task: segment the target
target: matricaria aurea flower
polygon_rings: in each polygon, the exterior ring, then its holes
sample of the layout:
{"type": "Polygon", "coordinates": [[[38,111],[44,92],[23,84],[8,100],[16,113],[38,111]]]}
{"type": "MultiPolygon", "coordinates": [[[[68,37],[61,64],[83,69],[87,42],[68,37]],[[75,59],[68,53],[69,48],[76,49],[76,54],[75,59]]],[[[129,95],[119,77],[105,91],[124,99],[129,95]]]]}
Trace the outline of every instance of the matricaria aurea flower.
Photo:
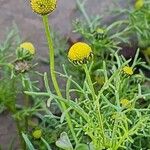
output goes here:
{"type": "Polygon", "coordinates": [[[41,15],[45,15],[49,14],[53,11],[55,10],[56,6],[57,0],[30,0],[32,10],[36,13],[41,15]]]}
{"type": "Polygon", "coordinates": [[[18,60],[31,60],[33,57],[35,53],[35,48],[33,44],[29,42],[24,42],[23,44],[22,42],[16,50],[16,52],[18,60]]]}
{"type": "Polygon", "coordinates": [[[42,130],[40,129],[38,129],[34,131],[33,130],[32,134],[35,139],[40,139],[42,136],[42,130]]]}
{"type": "Polygon", "coordinates": [[[76,43],[70,48],[68,53],[68,57],[70,61],[77,65],[78,64],[86,64],[93,56],[92,50],[90,46],[87,44],[82,42],[78,42],[76,43]]]}
{"type": "Polygon", "coordinates": [[[120,102],[123,108],[124,107],[125,108],[130,106],[131,103],[130,102],[128,99],[122,99],[120,102]]]}
{"type": "Polygon", "coordinates": [[[135,9],[138,10],[142,8],[144,4],[144,0],[136,0],[135,5],[135,9]]]}
{"type": "Polygon", "coordinates": [[[123,66],[123,72],[128,75],[133,75],[133,71],[132,67],[125,66],[124,68],[123,66]]]}
{"type": "Polygon", "coordinates": [[[35,48],[32,43],[28,42],[23,42],[25,43],[20,44],[20,48],[27,50],[30,54],[34,55],[35,53],[35,48]]]}

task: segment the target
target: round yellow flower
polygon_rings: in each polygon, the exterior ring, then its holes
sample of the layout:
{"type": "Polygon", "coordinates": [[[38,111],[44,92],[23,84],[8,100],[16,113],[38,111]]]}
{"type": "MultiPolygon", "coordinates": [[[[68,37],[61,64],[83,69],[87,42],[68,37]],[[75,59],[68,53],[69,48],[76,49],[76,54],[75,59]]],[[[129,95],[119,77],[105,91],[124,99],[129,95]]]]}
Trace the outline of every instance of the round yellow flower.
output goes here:
{"type": "Polygon", "coordinates": [[[130,101],[127,99],[122,99],[120,102],[123,108],[124,107],[129,107],[130,105],[130,101]]]}
{"type": "Polygon", "coordinates": [[[125,74],[129,75],[133,75],[133,69],[130,67],[127,66],[123,67],[123,70],[125,74]]]}
{"type": "Polygon", "coordinates": [[[35,48],[32,43],[28,42],[23,42],[25,43],[20,44],[20,48],[27,50],[30,54],[34,55],[35,53],[35,48]]]}
{"type": "Polygon", "coordinates": [[[42,134],[42,130],[40,129],[38,129],[34,131],[33,132],[32,134],[35,139],[37,139],[41,138],[42,134]]]}
{"type": "Polygon", "coordinates": [[[135,9],[138,10],[142,8],[144,4],[144,0],[136,0],[135,5],[135,9]]]}
{"type": "Polygon", "coordinates": [[[36,13],[41,15],[45,15],[49,14],[53,11],[55,10],[56,6],[57,0],[31,0],[30,4],[31,3],[32,10],[36,13]]]}
{"type": "Polygon", "coordinates": [[[69,60],[73,62],[75,64],[83,64],[87,63],[89,59],[93,57],[92,49],[91,48],[88,44],[82,42],[78,42],[76,43],[69,49],[68,56],[69,60]]]}

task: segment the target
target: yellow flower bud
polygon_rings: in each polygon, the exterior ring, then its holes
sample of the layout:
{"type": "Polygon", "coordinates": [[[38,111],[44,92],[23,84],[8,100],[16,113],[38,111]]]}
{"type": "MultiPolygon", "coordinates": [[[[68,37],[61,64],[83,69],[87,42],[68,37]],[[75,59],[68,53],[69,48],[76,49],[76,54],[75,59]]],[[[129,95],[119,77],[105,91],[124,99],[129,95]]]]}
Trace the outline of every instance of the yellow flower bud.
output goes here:
{"type": "Polygon", "coordinates": [[[129,107],[130,105],[130,101],[127,99],[122,99],[120,102],[122,106],[122,107],[126,108],[124,107],[129,107]]]}
{"type": "Polygon", "coordinates": [[[96,38],[94,39],[100,40],[104,40],[102,39],[106,38],[106,31],[105,30],[101,28],[97,28],[93,33],[93,36],[96,38]]]}
{"type": "Polygon", "coordinates": [[[35,53],[35,49],[32,43],[28,42],[23,42],[25,43],[20,44],[20,48],[22,48],[26,50],[31,54],[34,55],[35,53]]]}
{"type": "Polygon", "coordinates": [[[123,70],[125,74],[129,75],[133,75],[133,69],[130,67],[127,66],[123,67],[123,70]]]}
{"type": "Polygon", "coordinates": [[[30,4],[31,2],[31,7],[34,12],[41,15],[45,15],[49,14],[53,11],[55,10],[56,6],[57,0],[31,0],[30,4]]]}
{"type": "Polygon", "coordinates": [[[136,0],[135,5],[135,9],[138,10],[142,8],[144,4],[144,0],[136,0]]]}
{"type": "Polygon", "coordinates": [[[35,49],[32,43],[28,42],[23,42],[25,43],[20,44],[18,48],[16,49],[16,53],[18,60],[28,60],[26,61],[32,60],[35,53],[35,49]]]}
{"type": "Polygon", "coordinates": [[[92,58],[93,55],[91,47],[87,44],[82,42],[78,42],[76,43],[69,49],[68,56],[69,60],[73,62],[75,64],[83,64],[87,63],[90,58],[92,58]]]}
{"type": "Polygon", "coordinates": [[[35,139],[40,139],[42,135],[42,131],[43,130],[39,129],[34,131],[33,132],[32,134],[35,139]]]}

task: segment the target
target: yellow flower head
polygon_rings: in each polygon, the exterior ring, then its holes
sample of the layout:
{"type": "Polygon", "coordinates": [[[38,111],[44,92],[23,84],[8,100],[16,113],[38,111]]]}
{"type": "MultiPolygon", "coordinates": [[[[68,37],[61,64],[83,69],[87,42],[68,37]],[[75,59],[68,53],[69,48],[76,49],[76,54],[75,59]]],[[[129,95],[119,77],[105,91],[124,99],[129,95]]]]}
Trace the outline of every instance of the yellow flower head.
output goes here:
{"type": "Polygon", "coordinates": [[[87,44],[82,42],[78,42],[76,43],[69,49],[68,56],[69,60],[73,62],[75,64],[83,64],[87,63],[90,58],[92,58],[93,55],[91,47],[87,44]]]}
{"type": "Polygon", "coordinates": [[[37,139],[41,138],[42,134],[42,130],[40,129],[38,129],[34,131],[33,132],[32,134],[35,139],[37,139]]]}
{"type": "Polygon", "coordinates": [[[35,49],[32,43],[28,42],[25,42],[19,45],[21,46],[19,48],[27,50],[30,54],[34,55],[35,53],[35,49]]]}
{"type": "Polygon", "coordinates": [[[30,1],[32,9],[35,13],[42,15],[46,15],[49,14],[53,11],[55,10],[56,6],[57,0],[32,0],[30,1]]]}
{"type": "Polygon", "coordinates": [[[133,69],[130,67],[127,66],[123,67],[123,70],[125,74],[129,75],[133,75],[133,69]]]}
{"type": "Polygon", "coordinates": [[[135,5],[135,9],[138,10],[142,8],[144,4],[144,0],[136,0],[135,5]]]}
{"type": "Polygon", "coordinates": [[[120,102],[123,108],[124,107],[129,107],[130,105],[130,101],[127,99],[122,99],[120,102]]]}

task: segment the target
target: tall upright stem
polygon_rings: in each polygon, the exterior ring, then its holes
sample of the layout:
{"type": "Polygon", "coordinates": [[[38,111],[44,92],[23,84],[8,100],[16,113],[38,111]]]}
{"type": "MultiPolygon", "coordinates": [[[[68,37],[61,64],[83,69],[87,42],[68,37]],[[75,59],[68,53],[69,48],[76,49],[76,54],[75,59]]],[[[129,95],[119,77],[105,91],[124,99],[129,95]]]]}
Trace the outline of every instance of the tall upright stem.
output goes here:
{"type": "MultiPolygon", "coordinates": [[[[18,118],[14,118],[15,124],[16,122],[16,127],[19,139],[21,149],[24,150],[26,150],[26,144],[22,136],[22,132],[24,132],[24,130],[22,126],[21,127],[21,122],[22,121],[18,120],[18,118]]],[[[14,102],[9,104],[8,102],[7,108],[9,112],[11,112],[12,115],[15,115],[17,113],[17,109],[16,105],[15,101],[16,102],[14,98],[14,102]]],[[[16,78],[14,78],[13,77],[12,82],[11,86],[12,84],[11,88],[13,89],[16,89],[16,78]]]]}
{"type": "MultiPolygon", "coordinates": [[[[48,44],[49,48],[49,52],[50,66],[50,71],[51,77],[53,84],[54,87],[56,92],[59,97],[62,97],[62,95],[59,88],[56,77],[55,71],[54,56],[54,50],[53,41],[51,37],[49,24],[48,20],[48,16],[46,14],[44,17],[43,15],[43,20],[45,31],[48,44]]],[[[77,145],[78,141],[75,134],[72,124],[70,117],[68,113],[66,113],[66,120],[67,122],[73,137],[77,145]]],[[[67,108],[66,105],[62,102],[60,102],[62,112],[63,110],[64,112],[67,108]]]]}
{"type": "Polygon", "coordinates": [[[98,119],[100,127],[102,132],[102,136],[104,144],[105,144],[105,136],[103,124],[102,117],[100,110],[100,104],[98,99],[97,98],[97,94],[96,96],[95,90],[93,86],[93,84],[90,76],[89,71],[86,64],[83,65],[83,66],[86,76],[87,81],[89,85],[91,92],[91,94],[95,104],[96,104],[97,110],[98,119]]]}
{"type": "Polygon", "coordinates": [[[22,150],[26,150],[26,144],[22,136],[22,126],[21,128],[20,124],[18,120],[15,120],[18,134],[20,142],[20,143],[22,150]]]}
{"type": "Polygon", "coordinates": [[[96,96],[95,92],[91,78],[86,64],[84,64],[83,67],[86,75],[87,81],[89,85],[94,102],[96,100],[96,96]]]}

